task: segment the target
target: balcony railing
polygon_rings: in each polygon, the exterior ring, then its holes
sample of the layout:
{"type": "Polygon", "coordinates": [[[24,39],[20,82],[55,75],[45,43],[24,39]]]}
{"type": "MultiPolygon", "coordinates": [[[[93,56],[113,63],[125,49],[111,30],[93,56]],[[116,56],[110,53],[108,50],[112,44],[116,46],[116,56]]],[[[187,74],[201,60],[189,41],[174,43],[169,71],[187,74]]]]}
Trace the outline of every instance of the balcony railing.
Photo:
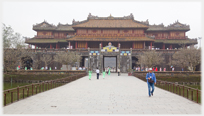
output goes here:
{"type": "Polygon", "coordinates": [[[37,36],[36,34],[34,38],[54,38],[54,36],[52,35],[39,35],[37,36]]]}
{"type": "Polygon", "coordinates": [[[84,37],[88,37],[86,36],[91,37],[145,37],[145,34],[76,34],[76,36],[84,37]]]}

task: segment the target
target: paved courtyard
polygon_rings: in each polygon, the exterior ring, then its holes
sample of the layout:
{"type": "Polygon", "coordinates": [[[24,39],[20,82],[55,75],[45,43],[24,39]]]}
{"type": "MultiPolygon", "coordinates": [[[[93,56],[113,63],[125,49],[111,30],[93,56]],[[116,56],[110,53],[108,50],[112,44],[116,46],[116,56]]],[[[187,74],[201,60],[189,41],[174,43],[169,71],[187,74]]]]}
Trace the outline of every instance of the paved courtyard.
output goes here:
{"type": "Polygon", "coordinates": [[[106,75],[104,80],[101,75],[99,80],[96,79],[96,74],[93,74],[92,79],[88,81],[88,75],[82,78],[62,86],[30,97],[15,103],[11,104],[7,106],[3,107],[4,114],[201,114],[201,105],[195,103],[180,96],[161,89],[156,87],[155,88],[154,96],[150,97],[148,96],[148,92],[147,83],[139,79],[132,76],[127,76],[127,74],[122,74],[118,77],[116,73],[110,75],[106,75]]]}

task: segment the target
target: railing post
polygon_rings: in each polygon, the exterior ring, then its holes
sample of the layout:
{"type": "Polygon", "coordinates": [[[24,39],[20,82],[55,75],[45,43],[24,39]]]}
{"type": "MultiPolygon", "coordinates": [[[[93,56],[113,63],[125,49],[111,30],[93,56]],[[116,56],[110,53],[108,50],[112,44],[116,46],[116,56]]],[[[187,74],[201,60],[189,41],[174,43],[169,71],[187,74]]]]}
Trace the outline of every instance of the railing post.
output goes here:
{"type": "Polygon", "coordinates": [[[35,85],[36,91],[36,95],[37,93],[37,87],[35,85]]]}
{"type": "Polygon", "coordinates": [[[179,85],[179,95],[181,95],[181,87],[179,85]]]}
{"type": "Polygon", "coordinates": [[[41,87],[39,83],[39,94],[41,91],[41,87]]]}
{"type": "Polygon", "coordinates": [[[29,86],[27,89],[27,98],[29,95],[29,86]]]}
{"type": "Polygon", "coordinates": [[[24,98],[24,88],[23,90],[23,100],[24,98]]]}
{"type": "Polygon", "coordinates": [[[13,92],[11,92],[11,103],[13,103],[13,92]]]}
{"type": "Polygon", "coordinates": [[[6,106],[6,92],[4,95],[4,106],[6,106]]]}
{"type": "Polygon", "coordinates": [[[187,100],[188,98],[188,94],[189,88],[187,88],[187,100]]]}
{"type": "Polygon", "coordinates": [[[174,92],[174,82],[173,84],[173,94],[174,92]]]}
{"type": "Polygon", "coordinates": [[[19,100],[19,85],[17,88],[17,100],[19,100]]]}
{"type": "Polygon", "coordinates": [[[42,84],[42,90],[44,93],[44,81],[42,84]]]}
{"type": "Polygon", "coordinates": [[[33,83],[32,85],[32,96],[33,94],[33,83]]]}
{"type": "Polygon", "coordinates": [[[177,93],[177,84],[176,86],[176,95],[177,93]]]}
{"type": "Polygon", "coordinates": [[[184,96],[184,85],[183,87],[183,98],[184,96]]]}
{"type": "Polygon", "coordinates": [[[193,102],[193,90],[192,88],[191,95],[191,99],[193,102]]]}
{"type": "Polygon", "coordinates": [[[198,88],[197,90],[197,104],[198,102],[198,88]]]}
{"type": "Polygon", "coordinates": [[[171,93],[171,83],[169,83],[169,90],[171,93]]]}

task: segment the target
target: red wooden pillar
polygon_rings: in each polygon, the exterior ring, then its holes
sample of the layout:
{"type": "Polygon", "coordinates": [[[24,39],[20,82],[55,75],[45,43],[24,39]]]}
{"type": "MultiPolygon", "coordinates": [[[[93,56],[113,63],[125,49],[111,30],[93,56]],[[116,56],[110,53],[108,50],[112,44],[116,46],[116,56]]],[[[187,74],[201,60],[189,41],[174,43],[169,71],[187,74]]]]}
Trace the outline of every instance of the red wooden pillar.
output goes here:
{"type": "Polygon", "coordinates": [[[86,50],[88,47],[88,43],[87,45],[88,42],[86,40],[86,50]]]}
{"type": "Polygon", "coordinates": [[[70,40],[69,42],[69,49],[71,49],[70,40]]]}
{"type": "Polygon", "coordinates": [[[165,49],[165,44],[163,42],[163,48],[161,49],[165,49]]]}
{"type": "Polygon", "coordinates": [[[132,42],[132,49],[134,49],[134,42],[132,42]]]}
{"type": "Polygon", "coordinates": [[[36,43],[35,45],[35,50],[36,48],[36,43]]]}
{"type": "Polygon", "coordinates": [[[50,49],[52,49],[52,44],[50,44],[50,49]]]}
{"type": "Polygon", "coordinates": [[[77,42],[75,42],[75,49],[77,49],[77,42]]]}
{"type": "Polygon", "coordinates": [[[103,48],[103,43],[101,41],[101,48],[103,48]]]}
{"type": "Polygon", "coordinates": [[[58,49],[58,44],[56,42],[56,49],[58,49]]]}
{"type": "Polygon", "coordinates": [[[152,49],[152,42],[150,42],[150,49],[152,49]]]}

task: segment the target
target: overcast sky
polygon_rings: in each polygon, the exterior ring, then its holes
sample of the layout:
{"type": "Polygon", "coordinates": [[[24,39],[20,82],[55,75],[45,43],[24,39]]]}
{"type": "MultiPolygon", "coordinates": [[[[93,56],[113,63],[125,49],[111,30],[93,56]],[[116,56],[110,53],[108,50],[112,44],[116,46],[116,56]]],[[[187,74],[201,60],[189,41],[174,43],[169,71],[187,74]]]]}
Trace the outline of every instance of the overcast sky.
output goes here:
{"type": "Polygon", "coordinates": [[[14,29],[14,31],[19,33],[27,37],[34,37],[36,33],[32,28],[33,24],[40,23],[45,20],[49,23],[56,25],[60,22],[62,24],[72,24],[72,20],[79,21],[86,20],[89,13],[90,13],[99,17],[106,17],[111,15],[115,17],[121,17],[133,14],[135,20],[140,21],[145,21],[148,19],[150,24],[159,24],[163,23],[166,26],[173,23],[178,20],[181,23],[185,24],[190,25],[190,30],[185,34],[190,38],[194,38],[201,37],[201,2],[197,1],[197,2],[190,1],[186,2],[169,2],[171,1],[165,2],[135,2],[131,1],[127,2],[78,2],[62,2],[64,1],[57,2],[51,1],[53,2],[33,2],[35,1],[29,2],[12,2],[14,1],[8,2],[4,1],[2,4],[2,23],[9,25],[14,29]]]}

